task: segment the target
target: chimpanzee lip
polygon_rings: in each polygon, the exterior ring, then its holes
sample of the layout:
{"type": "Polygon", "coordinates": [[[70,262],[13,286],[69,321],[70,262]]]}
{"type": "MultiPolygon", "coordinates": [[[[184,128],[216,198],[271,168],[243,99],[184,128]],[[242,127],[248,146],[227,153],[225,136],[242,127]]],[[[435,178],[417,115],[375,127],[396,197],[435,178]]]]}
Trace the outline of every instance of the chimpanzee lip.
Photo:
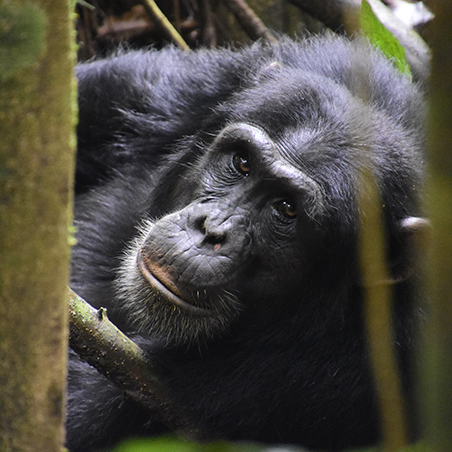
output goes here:
{"type": "Polygon", "coordinates": [[[140,272],[147,282],[167,300],[181,309],[189,313],[197,316],[210,317],[216,316],[215,312],[211,310],[198,307],[184,300],[177,294],[172,291],[155,276],[147,264],[142,251],[137,254],[137,267],[140,272]]]}

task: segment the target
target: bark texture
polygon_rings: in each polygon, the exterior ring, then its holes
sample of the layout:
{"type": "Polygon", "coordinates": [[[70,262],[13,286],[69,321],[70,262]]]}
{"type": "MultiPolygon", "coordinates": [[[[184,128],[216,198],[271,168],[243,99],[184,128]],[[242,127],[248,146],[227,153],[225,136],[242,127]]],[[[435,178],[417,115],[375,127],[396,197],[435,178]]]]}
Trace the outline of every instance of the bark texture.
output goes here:
{"type": "Polygon", "coordinates": [[[0,325],[0,451],[61,451],[64,440],[63,420],[67,346],[67,289],[69,260],[68,227],[71,218],[70,209],[74,149],[72,92],[75,87],[72,74],[74,53],[72,48],[74,39],[70,17],[70,3],[66,0],[7,1],[0,5],[0,325]]]}

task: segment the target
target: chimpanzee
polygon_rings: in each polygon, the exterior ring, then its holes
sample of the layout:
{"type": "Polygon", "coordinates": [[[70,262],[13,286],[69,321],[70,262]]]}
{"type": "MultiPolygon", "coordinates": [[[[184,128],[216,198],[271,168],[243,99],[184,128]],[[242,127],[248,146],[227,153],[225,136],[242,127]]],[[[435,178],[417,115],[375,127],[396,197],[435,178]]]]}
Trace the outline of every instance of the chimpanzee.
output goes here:
{"type": "Polygon", "coordinates": [[[361,174],[370,169],[379,187],[394,305],[393,338],[405,393],[410,393],[411,357],[414,327],[418,315],[413,233],[422,226],[420,202],[423,176],[423,102],[421,90],[376,50],[360,40],[315,37],[300,41],[282,39],[276,44],[258,43],[240,50],[222,49],[185,52],[172,47],[159,51],[126,51],[78,67],[79,111],[75,214],[78,244],[73,249],[71,287],[95,307],[107,307],[109,318],[140,345],[158,365],[168,393],[164,410],[157,400],[154,411],[140,406],[72,352],[70,359],[67,445],[72,452],[104,447],[130,435],[158,435],[172,426],[184,436],[200,441],[221,439],[293,444],[332,450],[373,444],[381,437],[378,397],[371,368],[363,311],[363,280],[357,256],[362,206],[358,204],[359,193],[366,189],[361,174]]]}

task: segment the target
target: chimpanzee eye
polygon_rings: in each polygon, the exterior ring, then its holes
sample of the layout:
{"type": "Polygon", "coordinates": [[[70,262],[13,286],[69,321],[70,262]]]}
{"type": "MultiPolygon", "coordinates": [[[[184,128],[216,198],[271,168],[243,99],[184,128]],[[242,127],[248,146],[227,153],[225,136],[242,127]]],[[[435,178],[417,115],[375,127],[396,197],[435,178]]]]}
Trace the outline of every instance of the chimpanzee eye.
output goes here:
{"type": "Polygon", "coordinates": [[[292,202],[288,200],[282,200],[275,202],[272,206],[272,207],[278,214],[287,219],[291,220],[296,218],[297,214],[296,208],[292,202]]]}
{"type": "Polygon", "coordinates": [[[247,154],[234,154],[233,156],[232,163],[235,169],[241,174],[245,176],[248,176],[250,171],[250,165],[247,154]]]}

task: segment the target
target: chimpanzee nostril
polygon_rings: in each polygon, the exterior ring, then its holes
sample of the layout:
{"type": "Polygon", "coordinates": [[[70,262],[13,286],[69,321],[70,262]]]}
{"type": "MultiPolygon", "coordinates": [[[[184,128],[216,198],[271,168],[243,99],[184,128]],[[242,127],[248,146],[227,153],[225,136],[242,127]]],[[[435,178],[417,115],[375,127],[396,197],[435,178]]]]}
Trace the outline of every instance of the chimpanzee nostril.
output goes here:
{"type": "Polygon", "coordinates": [[[207,216],[205,215],[197,217],[193,223],[194,227],[194,229],[200,232],[204,235],[206,235],[206,226],[207,216]]]}
{"type": "Polygon", "coordinates": [[[226,240],[226,233],[222,232],[210,232],[206,230],[204,239],[203,241],[204,243],[214,245],[216,250],[219,249],[219,245],[223,244],[226,240]]]}

